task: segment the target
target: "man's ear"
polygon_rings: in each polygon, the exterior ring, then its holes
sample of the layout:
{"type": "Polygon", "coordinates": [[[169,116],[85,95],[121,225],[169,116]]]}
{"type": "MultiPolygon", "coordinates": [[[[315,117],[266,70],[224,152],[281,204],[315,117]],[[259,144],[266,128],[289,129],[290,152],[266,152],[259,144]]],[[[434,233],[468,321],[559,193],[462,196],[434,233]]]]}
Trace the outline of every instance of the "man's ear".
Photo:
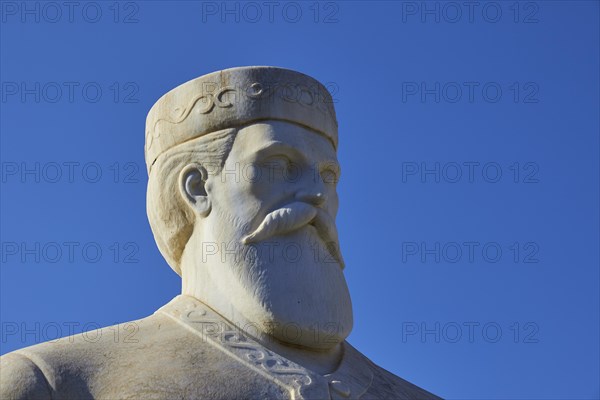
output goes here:
{"type": "Polygon", "coordinates": [[[196,164],[190,164],[183,168],[179,176],[179,185],[180,193],[197,215],[201,217],[205,217],[211,212],[211,203],[206,190],[206,182],[208,178],[208,174],[206,170],[203,166],[196,164]]]}

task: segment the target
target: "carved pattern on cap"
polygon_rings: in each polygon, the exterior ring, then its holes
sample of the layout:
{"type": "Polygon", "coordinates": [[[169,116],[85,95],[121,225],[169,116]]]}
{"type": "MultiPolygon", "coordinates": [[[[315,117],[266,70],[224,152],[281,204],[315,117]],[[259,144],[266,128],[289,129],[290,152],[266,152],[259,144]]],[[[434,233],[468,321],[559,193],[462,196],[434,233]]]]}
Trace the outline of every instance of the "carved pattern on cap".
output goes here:
{"type": "Polygon", "coordinates": [[[315,79],[299,72],[275,67],[239,67],[207,74],[189,81],[173,89],[161,97],[150,110],[147,117],[145,136],[145,154],[148,173],[158,157],[169,149],[177,145],[219,130],[238,127],[257,121],[272,119],[286,121],[304,126],[321,134],[328,138],[336,150],[338,142],[338,127],[333,99],[326,87],[315,79]]]}
{"type": "MultiPolygon", "coordinates": [[[[216,108],[227,108],[235,106],[231,101],[224,101],[223,97],[227,92],[232,92],[239,96],[243,95],[251,100],[264,100],[270,98],[275,92],[283,100],[287,102],[296,102],[304,106],[309,106],[313,107],[319,112],[329,114],[329,117],[335,119],[331,112],[330,107],[321,106],[333,102],[317,87],[315,91],[305,85],[288,83],[284,84],[279,83],[263,85],[259,82],[253,82],[245,88],[238,88],[234,86],[225,86],[218,88],[218,90],[207,91],[200,94],[191,99],[184,107],[178,106],[173,109],[170,117],[163,117],[159,118],[153,123],[152,128],[146,132],[147,138],[147,149],[151,147],[153,139],[159,137],[160,133],[156,128],[157,124],[162,121],[172,124],[178,124],[186,120],[193,111],[199,114],[209,114],[216,108]],[[309,101],[305,100],[303,95],[310,99],[309,101]],[[196,107],[200,103],[201,107],[196,107]]],[[[239,102],[238,98],[235,102],[239,102]]]]}

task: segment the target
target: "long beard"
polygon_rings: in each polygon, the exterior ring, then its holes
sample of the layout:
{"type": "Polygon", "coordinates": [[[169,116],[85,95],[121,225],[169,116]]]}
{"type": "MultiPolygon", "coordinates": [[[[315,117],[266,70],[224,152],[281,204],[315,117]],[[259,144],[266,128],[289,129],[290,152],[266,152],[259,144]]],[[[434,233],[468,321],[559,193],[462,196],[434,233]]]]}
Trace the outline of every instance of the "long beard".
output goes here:
{"type": "Polygon", "coordinates": [[[249,232],[250,226],[221,211],[219,216],[230,228],[226,231],[238,235],[229,241],[229,252],[224,259],[223,270],[215,273],[225,273],[226,278],[220,282],[239,295],[232,299],[233,307],[246,318],[260,326],[263,331],[284,342],[313,346],[315,339],[322,343],[322,347],[327,347],[326,341],[338,342],[344,339],[352,328],[352,310],[349,293],[340,263],[324,243],[316,228],[310,224],[282,235],[265,236],[261,241],[247,245],[242,244],[245,231],[249,232]]]}

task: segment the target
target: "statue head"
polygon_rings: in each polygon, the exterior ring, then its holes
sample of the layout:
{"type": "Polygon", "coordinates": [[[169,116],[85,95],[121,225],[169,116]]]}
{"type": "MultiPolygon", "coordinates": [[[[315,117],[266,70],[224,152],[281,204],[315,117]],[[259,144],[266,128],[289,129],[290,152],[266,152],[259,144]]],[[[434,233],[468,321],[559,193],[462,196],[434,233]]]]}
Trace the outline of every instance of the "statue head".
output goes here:
{"type": "Polygon", "coordinates": [[[335,219],[338,208],[337,184],[340,174],[337,158],[337,123],[331,97],[323,85],[306,75],[285,69],[270,67],[245,67],[229,69],[203,76],[183,84],[161,97],[148,113],[145,152],[149,176],[147,206],[148,216],[157,245],[170,266],[182,277],[183,293],[193,295],[235,323],[251,323],[252,329],[285,343],[323,350],[331,348],[345,339],[352,329],[352,311],[349,293],[343,273],[344,263],[339,247],[335,219]]]}

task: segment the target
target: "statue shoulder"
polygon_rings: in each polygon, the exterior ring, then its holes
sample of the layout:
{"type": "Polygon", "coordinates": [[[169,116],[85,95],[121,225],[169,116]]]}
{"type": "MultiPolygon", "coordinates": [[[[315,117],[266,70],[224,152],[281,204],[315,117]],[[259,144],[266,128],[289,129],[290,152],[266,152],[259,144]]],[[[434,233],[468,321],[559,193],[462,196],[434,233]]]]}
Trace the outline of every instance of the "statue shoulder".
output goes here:
{"type": "Polygon", "coordinates": [[[393,393],[395,396],[412,400],[442,400],[439,396],[435,395],[420,387],[402,378],[375,364],[373,364],[375,371],[374,381],[373,387],[385,394],[384,399],[388,393],[393,393]]]}
{"type": "Polygon", "coordinates": [[[51,389],[48,381],[39,366],[29,358],[17,352],[13,352],[0,357],[0,398],[8,400],[31,399],[51,399],[51,389]]]}
{"type": "Polygon", "coordinates": [[[441,400],[441,398],[414,384],[376,365],[377,372],[376,372],[374,382],[376,387],[383,390],[388,390],[396,395],[401,395],[402,398],[418,400],[441,400]]]}
{"type": "Polygon", "coordinates": [[[375,398],[400,398],[410,400],[441,400],[441,398],[402,378],[376,364],[368,358],[346,342],[346,347],[349,359],[361,368],[372,370],[372,381],[368,391],[368,395],[375,398]]]}
{"type": "Polygon", "coordinates": [[[142,319],[93,330],[30,346],[5,355],[1,357],[0,378],[0,399],[49,399],[53,397],[84,398],[93,398],[95,394],[89,392],[88,385],[95,382],[108,371],[109,378],[114,375],[123,373],[123,366],[144,357],[151,357],[151,352],[140,351],[146,347],[151,347],[165,339],[172,341],[171,336],[175,336],[170,321],[159,315],[153,315],[142,319]]]}

